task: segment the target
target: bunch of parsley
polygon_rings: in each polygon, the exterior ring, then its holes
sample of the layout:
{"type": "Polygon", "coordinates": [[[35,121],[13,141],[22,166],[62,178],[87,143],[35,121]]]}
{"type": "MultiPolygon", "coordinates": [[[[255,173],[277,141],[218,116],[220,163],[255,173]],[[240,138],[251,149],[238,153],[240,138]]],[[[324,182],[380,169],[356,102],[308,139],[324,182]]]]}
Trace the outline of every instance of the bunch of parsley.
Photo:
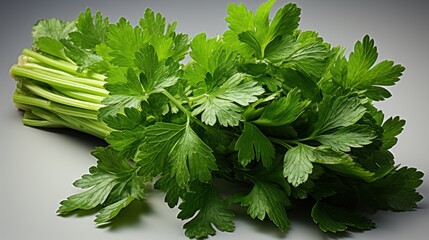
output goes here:
{"type": "Polygon", "coordinates": [[[209,38],[203,33],[193,37],[175,32],[176,23],[167,23],[163,16],[147,9],[136,27],[123,17],[113,24],[99,12],[93,15],[89,9],[70,22],[55,19],[41,20],[33,28],[33,50],[24,49],[18,63],[11,68],[11,74],[18,82],[14,98],[16,106],[25,111],[23,124],[39,127],[68,127],[105,139],[109,146],[96,148],[92,153],[99,161],[73,185],[86,190],[62,201],[57,213],[65,214],[78,209],[87,210],[102,206],[94,221],[99,224],[108,222],[133,201],[145,199],[145,188],[151,185],[165,193],[165,201],[170,208],[179,207],[178,219],[187,220],[184,233],[190,238],[202,238],[215,234],[215,228],[221,231],[234,231],[232,203],[242,206],[252,218],[269,219],[281,230],[287,230],[289,223],[286,211],[300,202],[311,204],[311,216],[322,231],[337,232],[349,229],[366,230],[375,227],[374,222],[361,214],[378,210],[404,211],[413,209],[423,197],[415,190],[421,183],[423,174],[416,169],[397,165],[391,151],[406,122],[398,117],[386,118],[372,103],[392,96],[385,87],[395,85],[405,68],[388,60],[377,62],[377,49],[369,35],[356,43],[351,54],[346,58],[343,47],[333,47],[313,31],[298,30],[301,10],[294,4],[286,4],[270,19],[269,15],[275,0],[269,0],[252,13],[242,4],[230,4],[227,9],[229,30],[215,38],[209,38]],[[222,190],[227,184],[238,187],[232,195],[222,190]]]}

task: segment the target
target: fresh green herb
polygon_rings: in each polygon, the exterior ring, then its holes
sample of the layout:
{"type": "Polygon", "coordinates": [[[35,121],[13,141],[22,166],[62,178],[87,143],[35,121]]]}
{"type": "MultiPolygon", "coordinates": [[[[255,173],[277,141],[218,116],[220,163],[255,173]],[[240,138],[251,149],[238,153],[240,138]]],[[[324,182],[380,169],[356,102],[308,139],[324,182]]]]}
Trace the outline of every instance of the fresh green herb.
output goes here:
{"type": "Polygon", "coordinates": [[[287,3],[270,19],[270,13],[275,0],[268,0],[253,13],[242,4],[230,4],[227,9],[229,30],[214,38],[208,38],[205,33],[190,37],[175,31],[176,23],[167,23],[163,16],[148,9],[135,27],[123,17],[113,24],[99,12],[94,14],[88,9],[71,22],[55,19],[41,20],[34,25],[32,50],[25,49],[10,71],[18,84],[13,98],[16,106],[24,111],[23,124],[36,127],[68,127],[107,140],[108,146],[96,148],[92,153],[99,161],[73,185],[84,190],[61,201],[58,214],[66,214],[78,209],[86,210],[101,207],[94,221],[99,224],[108,223],[133,201],[146,199],[145,188],[151,185],[165,193],[165,201],[170,208],[179,207],[178,218],[187,221],[184,227],[186,236],[199,239],[214,235],[217,231],[234,231],[232,204],[239,204],[252,218],[269,219],[282,231],[289,227],[287,211],[301,201],[314,204],[310,215],[323,232],[337,232],[349,229],[365,230],[375,227],[366,210],[381,210],[405,211],[414,209],[422,197],[415,189],[421,185],[423,173],[414,168],[398,166],[390,150],[396,144],[405,124],[404,120],[398,117],[386,118],[372,103],[391,97],[390,92],[384,87],[396,84],[405,68],[391,61],[379,61],[374,41],[368,35],[356,43],[348,58],[343,47],[333,47],[313,31],[302,31],[298,28],[301,10],[296,4],[287,3]],[[224,191],[225,183],[240,187],[233,194],[224,191]]]}

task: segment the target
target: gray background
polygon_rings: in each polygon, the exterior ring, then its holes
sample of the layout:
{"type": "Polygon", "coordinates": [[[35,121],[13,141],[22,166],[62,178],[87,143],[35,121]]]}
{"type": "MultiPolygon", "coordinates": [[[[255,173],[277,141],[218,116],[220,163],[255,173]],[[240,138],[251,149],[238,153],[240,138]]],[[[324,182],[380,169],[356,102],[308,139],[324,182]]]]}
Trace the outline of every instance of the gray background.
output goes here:
{"type": "MultiPolygon", "coordinates": [[[[84,173],[96,162],[88,153],[102,141],[73,132],[55,132],[26,127],[21,124],[21,115],[11,102],[15,85],[8,73],[9,67],[14,64],[22,48],[31,46],[31,27],[38,19],[56,17],[71,21],[87,7],[101,11],[114,22],[122,15],[135,24],[147,7],[164,14],[168,20],[179,21],[178,31],[193,35],[205,31],[210,37],[227,29],[224,19],[228,1],[210,1],[206,0],[184,1],[45,1],[1,1],[0,6],[0,202],[0,239],[104,239],[186,239],[181,228],[183,223],[176,219],[177,209],[169,209],[162,201],[162,194],[151,191],[147,194],[149,202],[134,205],[121,216],[119,222],[107,228],[98,228],[92,223],[93,215],[74,215],[64,218],[55,215],[60,200],[78,191],[70,184],[84,173]]],[[[355,42],[367,34],[374,38],[379,50],[380,59],[393,59],[407,68],[401,82],[391,89],[393,97],[379,105],[389,117],[398,115],[407,120],[407,126],[394,150],[397,162],[405,165],[414,166],[429,174],[429,160],[426,153],[429,130],[426,123],[429,116],[427,105],[429,84],[427,77],[429,49],[429,17],[427,4],[423,1],[371,1],[335,0],[313,1],[296,1],[302,9],[301,29],[313,29],[334,45],[342,45],[351,50],[355,42]]],[[[429,234],[428,226],[429,216],[429,176],[425,175],[425,182],[419,190],[426,198],[420,203],[417,211],[402,213],[379,212],[373,218],[378,225],[377,229],[368,232],[347,234],[336,236],[321,233],[302,211],[291,212],[292,224],[289,232],[281,233],[270,224],[257,222],[239,214],[236,218],[237,227],[234,233],[218,233],[214,239],[333,239],[426,239],[429,234]]],[[[242,1],[253,10],[263,1],[242,1]]],[[[286,2],[278,1],[275,10],[286,2]]]]}

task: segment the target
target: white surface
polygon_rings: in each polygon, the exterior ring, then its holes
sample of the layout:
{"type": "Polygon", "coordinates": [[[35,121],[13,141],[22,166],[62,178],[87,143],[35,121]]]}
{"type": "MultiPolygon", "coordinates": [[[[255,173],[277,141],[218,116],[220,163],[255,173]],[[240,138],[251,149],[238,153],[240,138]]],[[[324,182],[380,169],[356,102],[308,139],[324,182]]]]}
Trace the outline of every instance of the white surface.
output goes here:
{"type": "MultiPolygon", "coordinates": [[[[193,35],[203,31],[212,36],[225,30],[227,25],[223,19],[228,1],[137,1],[15,1],[8,3],[0,2],[0,142],[0,239],[61,239],[65,240],[86,239],[102,240],[119,239],[185,239],[182,228],[183,223],[176,218],[177,209],[170,209],[162,202],[163,194],[153,191],[148,193],[149,202],[134,205],[120,216],[120,221],[110,227],[98,228],[92,223],[93,215],[58,217],[55,212],[60,200],[78,191],[70,184],[84,173],[96,162],[89,153],[94,147],[103,143],[96,139],[76,133],[59,133],[26,127],[21,124],[21,115],[14,107],[12,101],[14,83],[8,74],[9,67],[15,63],[21,49],[30,46],[31,40],[30,34],[32,25],[39,19],[55,17],[71,20],[87,7],[101,11],[113,21],[123,16],[135,23],[147,7],[164,14],[168,20],[179,21],[178,30],[193,35]]],[[[398,115],[407,120],[407,125],[394,152],[398,163],[417,167],[429,175],[429,161],[426,153],[429,130],[426,123],[429,116],[427,105],[429,85],[427,78],[429,47],[429,18],[426,12],[428,8],[423,1],[380,1],[327,0],[323,1],[296,1],[302,9],[301,29],[315,29],[329,42],[345,46],[350,50],[355,42],[367,34],[374,38],[380,53],[380,59],[388,58],[404,65],[407,69],[400,83],[392,89],[393,97],[380,105],[387,116],[398,115]]],[[[290,212],[291,228],[287,233],[281,233],[268,223],[262,223],[240,214],[236,217],[236,229],[234,233],[219,233],[212,239],[292,239],[296,240],[355,239],[387,239],[392,240],[415,239],[425,239],[429,233],[427,226],[429,219],[428,198],[419,203],[420,209],[412,212],[400,213],[380,212],[373,217],[378,229],[362,233],[351,233],[337,236],[321,233],[305,212],[296,211],[290,212]]],[[[429,196],[428,175],[420,191],[425,197],[429,196]]],[[[243,1],[250,9],[255,9],[263,1],[243,1]]],[[[286,2],[278,1],[276,9],[286,2]]]]}

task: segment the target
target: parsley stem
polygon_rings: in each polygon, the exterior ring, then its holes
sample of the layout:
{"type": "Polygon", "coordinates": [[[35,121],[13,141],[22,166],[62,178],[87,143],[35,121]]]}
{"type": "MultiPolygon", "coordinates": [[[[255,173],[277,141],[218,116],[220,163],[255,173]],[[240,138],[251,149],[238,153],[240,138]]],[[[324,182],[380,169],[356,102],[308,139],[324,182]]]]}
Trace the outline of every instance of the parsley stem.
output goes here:
{"type": "MultiPolygon", "coordinates": [[[[78,69],[77,65],[73,64],[72,63],[60,60],[56,60],[42,55],[34,51],[27,49],[23,49],[23,55],[31,57],[43,63],[56,68],[72,74],[74,74],[78,73],[78,69]]],[[[87,73],[89,72],[85,70],[79,75],[86,76],[93,78],[97,80],[104,81],[106,77],[104,75],[95,73],[87,73]]]]}
{"type": "Polygon", "coordinates": [[[168,92],[168,91],[164,90],[161,92],[178,108],[184,113],[189,116],[191,116],[191,113],[183,106],[181,102],[180,102],[173,96],[168,92]]]}
{"type": "Polygon", "coordinates": [[[47,90],[35,84],[30,81],[29,81],[25,83],[25,88],[29,89],[31,92],[37,95],[45,98],[54,102],[57,102],[66,105],[83,109],[98,111],[103,105],[99,104],[82,101],[55,93],[51,90],[47,90]]]}
{"type": "MultiPolygon", "coordinates": [[[[53,126],[61,126],[80,131],[97,137],[103,139],[111,132],[111,129],[101,122],[94,120],[80,118],[78,117],[70,116],[63,114],[57,114],[51,111],[35,107],[31,108],[31,113],[38,117],[47,121],[51,122],[53,126]]],[[[35,126],[39,125],[40,121],[39,122],[33,121],[27,121],[23,123],[31,124],[34,123],[37,125],[27,125],[30,126],[35,126]]]]}
{"type": "Polygon", "coordinates": [[[58,113],[67,114],[71,116],[79,117],[84,118],[96,120],[98,112],[79,108],[72,107],[61,104],[56,103],[39,97],[30,96],[16,91],[14,94],[13,99],[18,108],[25,110],[31,110],[32,106],[58,113]]]}
{"type": "Polygon", "coordinates": [[[280,139],[276,138],[272,137],[267,138],[272,142],[282,146],[288,149],[291,149],[292,147],[286,140],[282,139],[280,139]]]}
{"type": "Polygon", "coordinates": [[[105,97],[99,96],[81,92],[71,90],[65,89],[67,88],[55,87],[55,89],[65,95],[73,98],[91,103],[101,104],[105,97]]]}
{"type": "Polygon", "coordinates": [[[188,97],[188,102],[191,103],[199,100],[203,98],[207,97],[207,94],[201,94],[201,95],[194,97],[188,97]]]}
{"type": "Polygon", "coordinates": [[[166,90],[163,90],[162,93],[175,105],[184,113],[187,115],[187,120],[188,122],[190,118],[191,119],[197,123],[198,125],[207,130],[210,130],[211,127],[205,124],[195,117],[193,117],[190,111],[183,106],[181,102],[180,102],[166,90]]]}
{"type": "Polygon", "coordinates": [[[84,83],[72,81],[58,77],[41,73],[21,67],[15,65],[10,68],[10,74],[15,78],[23,77],[28,78],[48,84],[54,86],[66,88],[73,90],[92,94],[107,97],[108,93],[104,88],[89,86],[84,83]]]}
{"type": "Polygon", "coordinates": [[[28,69],[30,69],[35,72],[46,75],[46,76],[50,76],[63,79],[64,80],[70,81],[83,84],[90,86],[101,88],[103,88],[103,87],[105,83],[104,82],[88,78],[77,77],[54,69],[51,69],[41,66],[42,65],[24,63],[24,64],[18,66],[28,69]]]}

